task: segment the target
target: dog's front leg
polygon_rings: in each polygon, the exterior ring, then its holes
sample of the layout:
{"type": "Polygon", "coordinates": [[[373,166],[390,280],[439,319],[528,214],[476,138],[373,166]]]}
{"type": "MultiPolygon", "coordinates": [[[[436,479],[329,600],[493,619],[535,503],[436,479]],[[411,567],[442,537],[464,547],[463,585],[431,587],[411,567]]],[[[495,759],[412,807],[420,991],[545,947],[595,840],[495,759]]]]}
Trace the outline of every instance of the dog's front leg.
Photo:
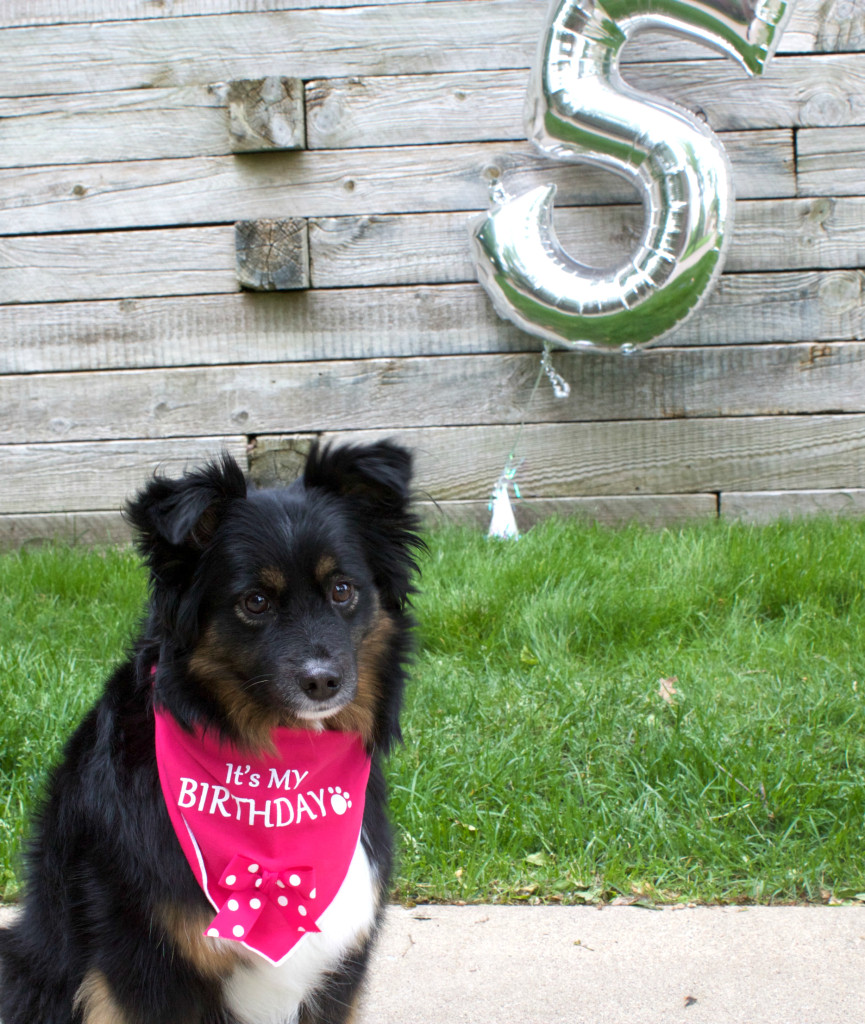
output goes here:
{"type": "Polygon", "coordinates": [[[337,969],[327,975],[312,997],[305,1001],[300,1010],[298,1024],[355,1024],[372,941],[367,941],[357,950],[342,961],[337,969]]]}

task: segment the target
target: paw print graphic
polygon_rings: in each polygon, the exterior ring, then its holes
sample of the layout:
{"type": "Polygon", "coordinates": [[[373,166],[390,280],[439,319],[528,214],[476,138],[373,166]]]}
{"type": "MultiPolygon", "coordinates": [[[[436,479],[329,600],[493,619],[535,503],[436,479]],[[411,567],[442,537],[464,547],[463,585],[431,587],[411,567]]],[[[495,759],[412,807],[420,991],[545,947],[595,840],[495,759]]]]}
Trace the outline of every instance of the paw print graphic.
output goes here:
{"type": "Polygon", "coordinates": [[[338,786],[336,787],[328,787],[330,798],[331,807],[335,814],[342,815],[353,805],[348,791],[344,791],[338,786]]]}

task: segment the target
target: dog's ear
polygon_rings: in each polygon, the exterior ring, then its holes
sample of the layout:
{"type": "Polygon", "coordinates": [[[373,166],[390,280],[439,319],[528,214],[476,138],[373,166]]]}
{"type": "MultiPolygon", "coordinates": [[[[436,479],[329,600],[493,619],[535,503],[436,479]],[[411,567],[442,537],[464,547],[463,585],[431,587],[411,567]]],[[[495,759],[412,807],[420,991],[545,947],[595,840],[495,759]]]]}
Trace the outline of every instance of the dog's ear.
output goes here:
{"type": "Polygon", "coordinates": [[[181,597],[188,588],[201,554],[213,538],[220,520],[231,502],[246,496],[246,482],[241,470],[233,458],[226,454],[219,459],[178,479],[173,479],[158,475],[126,506],[125,516],[137,532],[137,545],[150,570],[154,609],[166,630],[172,631],[191,627],[193,615],[180,615],[181,597]]]}
{"type": "Polygon", "coordinates": [[[173,547],[187,547],[200,552],[208,545],[226,507],[232,500],[246,497],[246,481],[236,461],[226,453],[219,459],[178,479],[171,479],[158,474],[126,507],[126,517],[138,532],[141,546],[147,549],[160,542],[173,547]]]}
{"type": "Polygon", "coordinates": [[[321,488],[363,504],[389,511],[404,510],[408,505],[410,497],[409,489],[412,476],[412,456],[408,449],[386,440],[368,445],[321,446],[315,441],[308,455],[303,477],[305,486],[321,488]]]}
{"type": "Polygon", "coordinates": [[[424,542],[418,535],[418,522],[411,508],[412,453],[389,439],[368,445],[321,446],[314,444],[309,453],[303,477],[304,487],[322,489],[342,499],[352,511],[355,525],[362,536],[380,590],[387,606],[402,608],[411,590],[411,574],[418,569],[412,550],[425,548],[424,542]]]}

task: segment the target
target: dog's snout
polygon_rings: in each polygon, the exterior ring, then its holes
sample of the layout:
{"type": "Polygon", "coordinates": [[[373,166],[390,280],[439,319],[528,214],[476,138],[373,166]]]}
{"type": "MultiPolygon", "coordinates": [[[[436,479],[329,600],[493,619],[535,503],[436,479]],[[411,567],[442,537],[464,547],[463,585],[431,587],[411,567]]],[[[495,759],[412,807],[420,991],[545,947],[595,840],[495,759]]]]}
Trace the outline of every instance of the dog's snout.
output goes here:
{"type": "Polygon", "coordinates": [[[336,663],[328,660],[324,661],[308,662],[298,676],[298,683],[303,693],[312,700],[324,701],[335,696],[342,686],[343,678],[342,671],[336,663]]]}

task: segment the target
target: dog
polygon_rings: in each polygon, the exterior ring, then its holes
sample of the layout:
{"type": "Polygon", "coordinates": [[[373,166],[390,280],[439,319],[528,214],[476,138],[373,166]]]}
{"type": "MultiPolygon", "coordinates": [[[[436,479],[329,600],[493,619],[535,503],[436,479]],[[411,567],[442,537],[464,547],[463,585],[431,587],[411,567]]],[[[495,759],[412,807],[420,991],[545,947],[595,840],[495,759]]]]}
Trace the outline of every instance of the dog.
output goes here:
{"type": "Polygon", "coordinates": [[[286,488],[254,489],[228,454],[174,480],[157,474],[125,508],[149,573],[149,604],[139,637],[67,745],[53,773],[28,848],[22,913],[0,936],[0,1021],[15,1024],[339,1024],[353,1018],[388,891],[393,856],[381,759],[400,738],[399,713],[412,647],[411,593],[423,544],[410,500],[412,454],[390,440],[370,445],[313,446],[300,478],[286,488]]]}

